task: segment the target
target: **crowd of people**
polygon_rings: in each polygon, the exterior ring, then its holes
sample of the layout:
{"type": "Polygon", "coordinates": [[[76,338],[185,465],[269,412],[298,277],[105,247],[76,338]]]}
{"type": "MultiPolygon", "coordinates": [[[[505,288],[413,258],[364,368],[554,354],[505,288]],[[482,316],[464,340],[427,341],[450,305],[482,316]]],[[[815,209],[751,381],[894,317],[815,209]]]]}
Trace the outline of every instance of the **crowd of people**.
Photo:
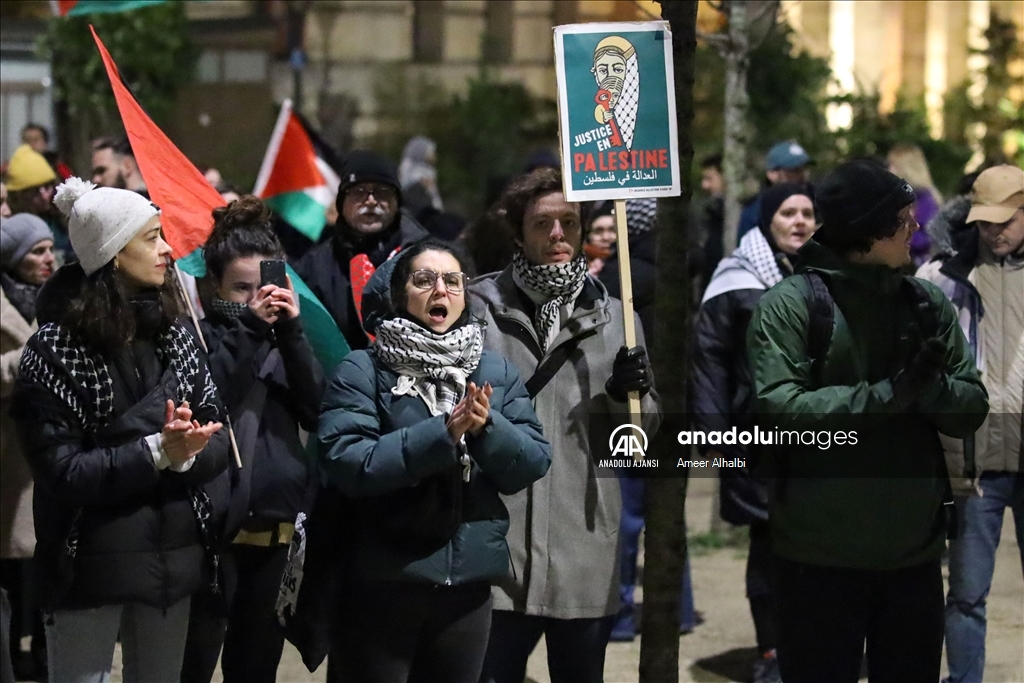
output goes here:
{"type": "MultiPolygon", "coordinates": [[[[259,198],[240,194],[212,168],[203,171],[228,203],[213,212],[202,283],[187,292],[175,273],[160,218],[126,140],[98,139],[86,181],[45,150],[48,131],[31,125],[5,168],[0,249],[2,388],[0,566],[6,614],[0,672],[13,679],[76,683],[106,681],[120,640],[125,682],[210,683],[218,663],[227,683],[275,681],[287,633],[313,667],[326,659],[328,681],[523,683],[528,658],[543,636],[552,682],[601,682],[608,642],[635,638],[637,557],[645,509],[645,479],[598,466],[614,425],[628,421],[627,398],[640,397],[643,431],[655,434],[664,418],[647,353],[655,343],[656,201],[629,200],[626,208],[638,343],[625,344],[613,206],[567,202],[556,158],[538,156],[469,227],[442,201],[433,140],[412,138],[398,167],[373,151],[353,150],[342,161],[337,199],[322,241],[300,245],[259,198]],[[323,367],[305,328],[286,260],[322,304],[352,350],[337,367],[323,367]],[[294,623],[312,609],[313,634],[297,639],[294,623]]],[[[706,200],[695,208],[690,267],[695,293],[690,395],[692,428],[707,434],[764,425],[815,432],[856,426],[861,437],[845,451],[735,443],[701,446],[705,456],[746,462],[721,471],[720,515],[729,524],[750,527],[745,589],[756,635],[755,683],[856,682],[865,656],[871,681],[938,682],[944,641],[951,683],[983,680],[986,606],[1004,510],[1012,508],[1024,559],[1024,170],[999,164],[967,177],[945,204],[917,147],[899,145],[884,159],[850,159],[812,185],[809,155],[793,140],[767,152],[764,187],[743,210],[738,248],[723,254],[721,156],[700,163],[706,200]],[[948,544],[949,590],[944,596],[941,562],[948,544]]],[[[699,626],[688,563],[680,578],[680,633],[699,626]]]]}

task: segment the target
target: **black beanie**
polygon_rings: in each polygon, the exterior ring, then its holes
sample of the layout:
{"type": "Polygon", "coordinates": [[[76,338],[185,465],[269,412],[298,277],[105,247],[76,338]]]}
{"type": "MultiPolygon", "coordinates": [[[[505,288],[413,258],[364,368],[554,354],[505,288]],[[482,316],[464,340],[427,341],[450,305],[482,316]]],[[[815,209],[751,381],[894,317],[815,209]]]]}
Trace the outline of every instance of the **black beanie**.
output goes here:
{"type": "Polygon", "coordinates": [[[374,152],[366,150],[354,150],[349,153],[341,167],[339,191],[336,204],[340,214],[345,194],[349,187],[360,183],[373,182],[386,184],[394,188],[401,201],[400,188],[395,167],[384,157],[374,152]]]}
{"type": "Polygon", "coordinates": [[[817,213],[824,233],[842,232],[847,237],[867,237],[877,234],[878,228],[895,225],[898,212],[915,201],[914,191],[908,182],[890,172],[876,161],[858,159],[841,164],[825,177],[817,187],[816,200],[817,213]]]}
{"type": "Polygon", "coordinates": [[[759,220],[759,228],[768,235],[774,215],[788,198],[795,195],[804,195],[814,202],[814,192],[810,184],[804,183],[782,183],[771,186],[762,193],[759,220]]]}

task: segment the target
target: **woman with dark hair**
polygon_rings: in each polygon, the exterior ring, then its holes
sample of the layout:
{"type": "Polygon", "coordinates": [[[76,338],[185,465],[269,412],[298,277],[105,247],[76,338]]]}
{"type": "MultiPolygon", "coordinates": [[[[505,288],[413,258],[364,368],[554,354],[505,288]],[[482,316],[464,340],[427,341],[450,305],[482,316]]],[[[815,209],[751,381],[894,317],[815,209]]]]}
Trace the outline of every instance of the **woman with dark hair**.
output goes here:
{"type": "Polygon", "coordinates": [[[345,617],[338,642],[344,653],[342,681],[401,683],[409,680],[476,683],[480,675],[488,638],[491,612],[490,583],[509,573],[508,515],[500,496],[521,490],[546,473],[551,456],[527,392],[513,365],[498,355],[484,351],[481,326],[470,317],[465,300],[466,273],[452,246],[428,239],[409,248],[377,270],[363,294],[364,326],[376,336],[372,348],[351,353],[338,367],[325,395],[318,434],[322,465],[331,483],[353,499],[357,511],[345,617]]]}
{"type": "Polygon", "coordinates": [[[45,608],[50,680],[71,683],[99,681],[109,678],[115,645],[120,632],[126,682],[177,683],[180,673],[191,595],[217,576],[208,498],[201,487],[227,467],[228,435],[220,430],[223,412],[203,354],[178,318],[180,307],[168,266],[170,248],[162,237],[159,210],[139,194],[71,178],[59,188],[55,202],[70,220],[70,237],[81,262],[61,268],[42,289],[37,308],[40,330],[30,339],[23,354],[15,391],[14,414],[23,450],[33,472],[37,575],[45,608]]]}
{"type": "Polygon", "coordinates": [[[223,537],[226,544],[223,565],[227,594],[227,620],[211,615],[205,600],[197,599],[192,613],[183,682],[210,682],[223,643],[221,666],[225,683],[274,682],[285,638],[275,619],[275,604],[298,512],[307,510],[306,500],[311,481],[299,430],[315,431],[325,384],[324,375],[300,324],[297,299],[291,288],[261,281],[261,261],[284,259],[284,251],[271,226],[269,211],[257,197],[245,196],[213,211],[214,228],[204,247],[204,257],[214,290],[202,328],[209,350],[211,372],[232,421],[243,467],[232,472],[230,501],[223,537]]]}
{"type": "MultiPolygon", "coordinates": [[[[696,322],[693,386],[695,428],[706,432],[745,428],[752,424],[752,374],[747,358],[747,328],[756,305],[767,290],[793,272],[790,260],[816,230],[812,188],[806,184],[784,183],[772,186],[763,193],[760,208],[759,228],[745,233],[738,248],[717,266],[704,294],[696,322]]],[[[776,651],[778,629],[772,573],[771,537],[768,529],[767,484],[743,468],[722,468],[719,475],[721,480],[720,513],[725,522],[750,526],[750,545],[746,573],[746,591],[752,615],[760,657],[756,660],[752,680],[756,683],[779,681],[776,651]]],[[[710,458],[747,458],[748,447],[736,444],[703,449],[710,458]]]]}

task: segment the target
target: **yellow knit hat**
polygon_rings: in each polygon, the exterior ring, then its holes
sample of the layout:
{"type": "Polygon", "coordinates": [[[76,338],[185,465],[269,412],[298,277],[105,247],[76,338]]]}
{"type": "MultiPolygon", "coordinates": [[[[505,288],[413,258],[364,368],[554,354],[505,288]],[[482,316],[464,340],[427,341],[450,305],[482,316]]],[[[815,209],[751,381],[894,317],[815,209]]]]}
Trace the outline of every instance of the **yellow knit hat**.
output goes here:
{"type": "Polygon", "coordinates": [[[9,191],[17,191],[44,185],[57,180],[57,176],[45,158],[26,144],[23,144],[16,149],[8,164],[6,185],[9,191]]]}

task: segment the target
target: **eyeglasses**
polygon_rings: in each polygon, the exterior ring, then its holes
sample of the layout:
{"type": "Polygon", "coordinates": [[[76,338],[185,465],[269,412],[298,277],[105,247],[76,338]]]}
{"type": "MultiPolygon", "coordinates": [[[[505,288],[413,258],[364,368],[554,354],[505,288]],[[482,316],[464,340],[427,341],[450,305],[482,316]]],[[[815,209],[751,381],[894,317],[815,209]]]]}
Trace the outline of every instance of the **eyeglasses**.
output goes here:
{"type": "Polygon", "coordinates": [[[385,185],[359,185],[351,188],[346,191],[346,196],[358,203],[364,203],[372,194],[379,203],[392,203],[396,198],[396,193],[394,189],[385,185]]]}
{"type": "Polygon", "coordinates": [[[418,270],[410,274],[410,283],[415,287],[422,290],[428,290],[434,288],[439,277],[442,278],[445,288],[450,292],[459,293],[465,289],[465,273],[461,272],[455,272],[439,273],[429,270],[418,270]]]}

